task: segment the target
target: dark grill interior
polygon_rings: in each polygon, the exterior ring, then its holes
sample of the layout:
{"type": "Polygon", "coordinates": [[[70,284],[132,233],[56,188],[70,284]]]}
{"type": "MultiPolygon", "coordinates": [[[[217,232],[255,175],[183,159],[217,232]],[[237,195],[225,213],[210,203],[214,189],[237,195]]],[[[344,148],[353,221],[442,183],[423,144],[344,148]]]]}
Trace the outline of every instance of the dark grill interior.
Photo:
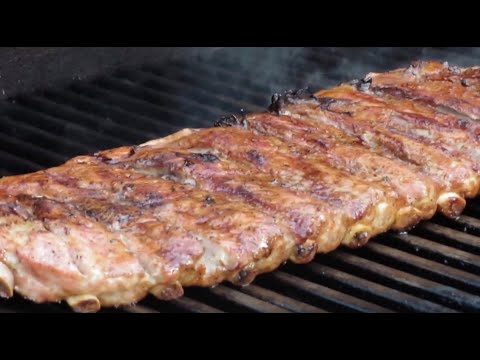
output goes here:
{"type": "MultiPolygon", "coordinates": [[[[464,48],[389,48],[257,49],[219,50],[211,55],[123,69],[88,81],[76,81],[67,87],[19,95],[2,102],[0,109],[0,176],[34,171],[61,163],[74,156],[107,148],[136,143],[164,136],[185,127],[211,126],[215,119],[231,112],[263,110],[268,106],[272,93],[308,85],[315,89],[326,87],[361,76],[370,71],[380,71],[402,66],[416,58],[431,58],[449,61],[463,66],[480,64],[480,50],[464,48]]],[[[327,255],[317,256],[313,263],[306,265],[286,265],[274,273],[261,276],[251,286],[240,288],[225,284],[212,289],[188,288],[183,298],[170,302],[163,302],[150,297],[133,307],[101,310],[105,312],[390,312],[475,312],[480,310],[480,203],[474,199],[460,218],[454,221],[438,216],[407,234],[389,233],[378,237],[360,250],[341,249],[327,255]]],[[[0,301],[0,312],[54,312],[70,311],[64,304],[36,305],[17,296],[13,299],[0,301]]]]}

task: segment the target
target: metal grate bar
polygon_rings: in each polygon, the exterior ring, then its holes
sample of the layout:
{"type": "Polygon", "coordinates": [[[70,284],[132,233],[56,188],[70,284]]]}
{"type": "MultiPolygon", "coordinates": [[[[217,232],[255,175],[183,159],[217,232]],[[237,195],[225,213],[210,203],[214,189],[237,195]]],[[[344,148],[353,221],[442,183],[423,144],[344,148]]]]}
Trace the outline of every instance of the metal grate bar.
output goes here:
{"type": "Polygon", "coordinates": [[[118,72],[114,75],[120,79],[126,79],[145,89],[151,90],[157,92],[165,89],[171,91],[176,94],[181,94],[189,99],[194,99],[196,104],[201,105],[206,103],[215,104],[218,113],[218,108],[232,108],[232,110],[243,108],[249,111],[259,111],[264,109],[264,108],[253,103],[244,101],[239,97],[232,97],[227,95],[222,91],[221,95],[216,96],[209,90],[205,89],[205,86],[196,86],[189,83],[170,79],[162,78],[155,75],[149,76],[139,71],[132,70],[118,72]]]}
{"type": "Polygon", "coordinates": [[[100,117],[111,118],[117,122],[131,129],[133,124],[134,124],[141,129],[143,133],[149,134],[149,136],[155,136],[159,130],[170,130],[174,131],[178,128],[169,124],[165,125],[161,120],[157,121],[139,114],[134,114],[125,110],[118,106],[109,103],[103,99],[97,100],[95,96],[91,98],[81,93],[74,92],[70,90],[66,90],[62,92],[48,92],[44,93],[44,96],[49,98],[53,101],[67,103],[83,113],[89,113],[100,117]]]}
{"type": "Polygon", "coordinates": [[[224,312],[220,310],[211,306],[205,304],[199,301],[198,301],[185,296],[178,299],[172,301],[172,303],[179,307],[187,311],[197,313],[222,313],[224,312]]]}
{"type": "Polygon", "coordinates": [[[106,134],[109,136],[113,136],[123,143],[136,141],[140,137],[144,137],[149,136],[149,134],[134,128],[113,122],[109,117],[101,118],[94,116],[90,113],[83,113],[72,107],[67,104],[66,105],[60,102],[56,102],[44,97],[32,96],[27,100],[31,109],[59,118],[66,119],[86,127],[101,134],[106,134]]]}
{"type": "Polygon", "coordinates": [[[395,309],[397,311],[434,312],[454,312],[454,310],[448,308],[394,289],[376,283],[359,277],[323,264],[316,263],[312,263],[306,266],[316,277],[327,279],[330,285],[353,292],[354,295],[369,299],[389,308],[395,309]]]}
{"type": "Polygon", "coordinates": [[[456,230],[437,224],[430,222],[426,222],[419,225],[414,233],[420,234],[425,237],[432,238],[436,241],[445,243],[447,245],[452,246],[458,248],[462,250],[470,251],[476,253],[480,256],[480,242],[478,237],[466,233],[461,231],[456,230]]]}
{"type": "Polygon", "coordinates": [[[374,259],[378,261],[382,258],[386,264],[408,270],[413,269],[417,275],[422,275],[429,278],[434,281],[443,282],[449,285],[461,288],[465,290],[480,293],[480,280],[477,275],[461,270],[430,260],[390,247],[376,243],[371,243],[363,253],[371,255],[375,255],[374,259]]]}
{"type": "Polygon", "coordinates": [[[159,105],[154,106],[159,110],[152,115],[151,112],[145,112],[141,103],[140,104],[133,102],[131,98],[113,91],[89,84],[83,83],[76,83],[69,88],[76,93],[95,99],[101,99],[103,103],[111,107],[113,112],[117,109],[121,109],[124,114],[129,114],[133,119],[137,118],[146,122],[150,123],[153,129],[169,133],[181,129],[181,126],[173,125],[174,119],[180,119],[185,115],[180,112],[163,107],[159,105]]]}
{"type": "Polygon", "coordinates": [[[196,86],[205,86],[207,83],[209,87],[213,87],[217,89],[220,89],[236,99],[239,92],[243,93],[245,101],[265,107],[268,106],[268,97],[266,97],[266,88],[259,83],[255,83],[241,76],[235,76],[236,74],[222,69],[214,68],[213,71],[206,65],[202,64],[203,71],[199,72],[178,64],[167,67],[157,69],[152,67],[148,68],[140,68],[139,71],[151,76],[152,75],[159,78],[167,77],[174,72],[176,81],[192,84],[196,86]],[[242,83],[248,82],[247,86],[238,86],[242,83]]]}
{"type": "Polygon", "coordinates": [[[15,155],[9,153],[2,150],[0,150],[0,157],[2,160],[2,166],[6,166],[10,169],[14,169],[20,172],[25,172],[36,171],[44,168],[39,164],[30,160],[24,159],[15,155]]]}
{"type": "Polygon", "coordinates": [[[385,308],[354,297],[349,295],[309,281],[282,271],[277,271],[271,274],[271,278],[279,282],[284,285],[292,287],[297,291],[301,291],[311,296],[314,296],[317,301],[337,307],[337,310],[355,312],[389,312],[389,310],[385,308]]]}
{"type": "MultiPolygon", "coordinates": [[[[182,112],[189,112],[185,109],[191,106],[201,110],[205,116],[215,118],[218,113],[218,109],[210,106],[201,104],[191,99],[183,98],[177,95],[170,94],[166,92],[161,92],[143,88],[133,83],[123,81],[110,77],[106,78],[102,78],[97,80],[94,84],[109,91],[113,92],[124,99],[135,111],[148,112],[150,116],[158,117],[160,108],[157,103],[161,104],[166,98],[176,102],[176,106],[174,107],[181,109],[182,112]]],[[[172,106],[171,102],[168,106],[172,106]]]]}
{"type": "Polygon", "coordinates": [[[240,289],[240,291],[262,300],[289,310],[294,312],[301,313],[325,313],[326,311],[317,307],[315,307],[305,303],[280,294],[278,293],[253,284],[249,285],[240,289]]]}
{"type": "Polygon", "coordinates": [[[34,143],[44,149],[50,149],[56,153],[61,154],[67,154],[67,155],[79,153],[84,153],[89,151],[88,147],[79,143],[73,139],[55,135],[49,132],[30,125],[25,123],[16,121],[7,115],[0,116],[1,121],[4,126],[1,130],[3,133],[15,139],[20,139],[34,143]]]}
{"type": "Polygon", "coordinates": [[[38,146],[32,142],[27,142],[21,139],[10,136],[0,133],[0,150],[7,152],[11,152],[14,148],[14,151],[17,157],[21,157],[23,159],[28,159],[33,152],[36,156],[35,157],[35,163],[39,164],[43,166],[48,166],[52,164],[52,159],[54,163],[55,162],[63,162],[66,158],[58,154],[47,149],[42,148],[38,146]]]}
{"type": "Polygon", "coordinates": [[[85,127],[70,122],[65,119],[61,119],[32,110],[25,106],[23,106],[19,103],[20,106],[11,107],[9,113],[10,117],[19,122],[23,122],[59,136],[78,138],[82,139],[83,143],[88,144],[89,148],[94,149],[98,146],[99,143],[103,143],[107,147],[119,146],[123,143],[115,138],[104,134],[101,138],[99,134],[85,127]],[[108,143],[103,142],[107,139],[108,143]]]}
{"type": "Polygon", "coordinates": [[[129,313],[150,313],[148,314],[155,313],[160,313],[160,312],[149,307],[137,304],[135,305],[130,306],[126,307],[123,307],[122,310],[129,313]]]}
{"type": "Polygon", "coordinates": [[[465,232],[471,233],[475,235],[480,236],[480,220],[463,214],[456,218],[453,222],[453,220],[446,219],[445,222],[457,229],[463,230],[465,232]]]}
{"type": "Polygon", "coordinates": [[[404,234],[404,235],[391,234],[387,237],[384,237],[385,241],[395,246],[396,245],[410,252],[422,253],[423,257],[424,257],[447,264],[478,273],[480,273],[480,256],[473,254],[431,241],[417,236],[404,234]]]}
{"type": "Polygon", "coordinates": [[[141,116],[133,116],[119,108],[114,106],[109,106],[99,101],[87,97],[81,94],[66,90],[64,91],[49,91],[42,94],[43,97],[54,103],[60,103],[68,106],[82,114],[89,115],[98,119],[99,122],[102,119],[112,121],[120,126],[124,127],[129,133],[134,129],[133,134],[137,133],[150,138],[156,135],[155,131],[150,130],[151,121],[147,120],[146,123],[141,116]],[[132,128],[132,124],[136,124],[138,128],[132,128]]]}
{"type": "Polygon", "coordinates": [[[247,308],[253,311],[260,312],[285,313],[290,312],[286,309],[282,308],[278,306],[264,301],[236,290],[220,285],[210,290],[212,293],[218,296],[223,297],[228,300],[243,307],[247,308]]]}
{"type": "Polygon", "coordinates": [[[463,291],[402,271],[384,265],[341,250],[331,254],[331,258],[359,272],[358,274],[372,281],[378,282],[383,284],[414,295],[423,297],[431,301],[438,302],[443,305],[460,309],[467,309],[471,311],[476,311],[480,310],[480,297],[475,297],[463,291]]]}

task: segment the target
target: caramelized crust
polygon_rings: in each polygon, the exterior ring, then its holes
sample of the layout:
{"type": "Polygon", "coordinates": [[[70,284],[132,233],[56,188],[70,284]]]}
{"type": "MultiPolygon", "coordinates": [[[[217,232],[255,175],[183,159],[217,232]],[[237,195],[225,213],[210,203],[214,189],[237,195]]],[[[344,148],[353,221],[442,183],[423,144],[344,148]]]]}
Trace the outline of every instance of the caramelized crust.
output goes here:
{"type": "Polygon", "coordinates": [[[369,73],[364,81],[371,82],[370,90],[379,94],[388,94],[397,97],[403,97],[426,103],[435,106],[438,110],[449,113],[459,115],[463,115],[475,120],[480,120],[480,96],[478,93],[478,77],[480,72],[479,68],[462,69],[445,65],[440,66],[440,64],[435,62],[414,62],[408,69],[400,69],[384,73],[369,73]]]}
{"type": "Polygon", "coordinates": [[[479,183],[477,175],[470,166],[465,165],[465,161],[458,161],[433,146],[409,138],[400,134],[387,131],[376,125],[375,121],[369,117],[369,113],[353,113],[347,108],[352,101],[334,97],[336,93],[333,89],[317,93],[318,99],[310,100],[297,100],[283,101],[279,110],[281,114],[289,115],[298,118],[309,118],[318,122],[335,127],[350,136],[356,137],[366,146],[385,157],[393,159],[398,159],[410,164],[411,169],[419,172],[436,182],[440,188],[440,192],[437,202],[440,209],[445,215],[452,217],[459,216],[465,205],[465,197],[473,197],[478,193],[479,183]]]}
{"type": "Polygon", "coordinates": [[[274,96],[269,112],[222,118],[210,129],[185,129],[165,138],[154,140],[139,146],[126,146],[72,159],[63,165],[34,173],[0,179],[0,297],[12,297],[15,291],[36,302],[66,301],[77,312],[96,312],[103,306],[118,306],[137,302],[149,294],[167,300],[182,296],[184,286],[213,286],[224,281],[246,286],[259,274],[273,270],[289,259],[297,263],[309,262],[317,252],[330,252],[342,244],[352,247],[364,245],[370,238],[389,229],[404,230],[433,215],[437,208],[449,217],[459,216],[465,205],[465,198],[476,196],[479,190],[480,154],[480,68],[459,68],[436,62],[419,61],[409,67],[382,74],[371,73],[364,79],[313,94],[303,90],[274,96]]]}
{"type": "Polygon", "coordinates": [[[419,166],[424,173],[444,186],[445,191],[457,193],[459,196],[471,198],[477,195],[479,188],[479,180],[475,170],[479,161],[474,153],[461,149],[468,144],[469,138],[464,136],[461,131],[453,134],[452,138],[444,145],[442,141],[451,134],[447,129],[438,127],[431,124],[423,125],[420,117],[407,113],[403,113],[381,106],[368,106],[368,100],[360,100],[344,97],[345,88],[335,88],[317,94],[325,109],[321,117],[325,118],[327,122],[334,122],[351,133],[362,137],[363,142],[386,149],[400,158],[419,166]],[[457,141],[452,139],[456,135],[462,138],[457,141]],[[447,148],[450,143],[450,152],[447,148]],[[331,113],[336,113],[333,117],[331,113]]]}
{"type": "Polygon", "coordinates": [[[0,231],[1,261],[13,272],[16,291],[37,302],[62,300],[81,295],[88,295],[98,298],[102,306],[128,304],[139,300],[149,291],[162,298],[182,296],[182,286],[198,285],[211,286],[225,280],[242,284],[250,283],[256,274],[274,269],[287,259],[295,246],[294,237],[288,229],[249,205],[235,201],[222,194],[205,192],[164,179],[147,177],[134,171],[115,168],[93,157],[79,157],[62,166],[33,174],[4,178],[0,183],[0,202],[3,216],[0,231]]]}
{"type": "Polygon", "coordinates": [[[143,146],[139,148],[134,155],[122,148],[101,153],[101,158],[108,158],[108,164],[126,169],[132,169],[151,177],[163,176],[185,184],[191,184],[208,191],[225,193],[234,198],[236,202],[243,202],[260,209],[271,216],[278,222],[283,222],[290,228],[296,236],[296,241],[299,247],[294,251],[292,260],[296,262],[303,262],[311,260],[316,248],[318,252],[329,252],[338,246],[345,235],[346,229],[342,213],[321,200],[297,191],[287,189],[276,185],[273,177],[268,174],[258,172],[257,168],[247,163],[237,162],[214,155],[206,149],[201,150],[143,146]],[[306,247],[315,245],[309,253],[305,253],[306,247]]]}
{"type": "Polygon", "coordinates": [[[274,137],[257,135],[250,131],[238,128],[212,128],[197,130],[185,130],[166,138],[147,143],[144,147],[151,151],[158,148],[169,147],[175,149],[189,149],[197,152],[210,154],[252,166],[258,171],[271,176],[271,181],[279,186],[302,193],[307,197],[311,196],[324,202],[345,216],[347,229],[347,234],[342,243],[351,246],[358,246],[364,243],[373,236],[390,228],[395,219],[396,198],[389,195],[390,190],[382,184],[370,184],[355,176],[332,167],[318,159],[312,158],[302,158],[293,154],[300,154],[300,150],[292,144],[286,143],[274,137]]]}
{"type": "Polygon", "coordinates": [[[301,156],[314,161],[321,161],[327,163],[331,166],[355,175],[372,184],[383,184],[391,189],[389,195],[397,199],[396,219],[393,228],[397,230],[407,229],[417,224],[420,220],[432,217],[436,209],[436,200],[438,196],[438,186],[424,175],[414,172],[402,162],[384,157],[365,147],[359,139],[348,135],[336,128],[304,117],[298,118],[264,113],[247,115],[244,121],[246,126],[258,133],[272,135],[294,144],[301,150],[301,156]]]}
{"type": "Polygon", "coordinates": [[[319,92],[320,97],[330,97],[344,100],[341,106],[342,110],[351,114],[356,117],[367,118],[375,122],[375,126],[390,132],[400,134],[409,138],[432,146],[471,167],[477,172],[480,170],[480,152],[478,139],[470,130],[479,130],[477,121],[472,120],[465,122],[449,114],[440,113],[432,108],[407,99],[395,98],[387,96],[382,97],[376,96],[370,93],[357,91],[354,86],[344,85],[333,89],[319,92]]]}

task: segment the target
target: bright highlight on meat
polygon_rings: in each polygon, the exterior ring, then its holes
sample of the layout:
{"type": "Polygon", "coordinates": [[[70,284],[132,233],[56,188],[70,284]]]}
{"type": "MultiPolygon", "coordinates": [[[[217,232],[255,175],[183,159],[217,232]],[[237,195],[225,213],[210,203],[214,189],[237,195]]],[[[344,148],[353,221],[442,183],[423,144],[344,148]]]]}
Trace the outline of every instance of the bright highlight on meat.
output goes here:
{"type": "Polygon", "coordinates": [[[10,298],[16,293],[38,303],[65,301],[77,312],[96,312],[103,306],[120,306],[137,302],[149,294],[168,301],[183,295],[184,287],[193,286],[209,287],[227,281],[242,286],[250,284],[258,274],[272,271],[288,260],[299,264],[311,261],[316,253],[327,253],[341,246],[360,247],[377,235],[388,230],[404,231],[433,216],[437,210],[452,219],[462,212],[468,198],[476,197],[480,186],[480,125],[479,68],[457,68],[440,62],[413,62],[410,67],[380,74],[370,73],[363,79],[312,94],[304,90],[275,95],[267,112],[222,117],[209,129],[186,129],[162,139],[153,140],[145,144],[106,150],[90,156],[79,156],[60,166],[29,174],[0,179],[0,297],[10,298]]]}

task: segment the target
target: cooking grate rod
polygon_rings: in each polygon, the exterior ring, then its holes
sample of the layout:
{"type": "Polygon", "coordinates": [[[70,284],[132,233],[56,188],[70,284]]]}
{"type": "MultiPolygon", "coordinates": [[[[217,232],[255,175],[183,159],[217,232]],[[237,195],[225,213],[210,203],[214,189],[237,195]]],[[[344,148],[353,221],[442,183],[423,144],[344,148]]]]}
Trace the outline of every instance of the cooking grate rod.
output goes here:
{"type": "MultiPolygon", "coordinates": [[[[188,127],[210,126],[216,118],[243,109],[247,111],[266,109],[273,89],[283,90],[303,86],[311,74],[316,72],[325,83],[311,84],[320,87],[333,85],[342,80],[349,80],[349,73],[360,69],[352,64],[351,55],[354,50],[340,49],[326,51],[311,49],[303,58],[291,59],[279,55],[280,69],[296,68],[266,82],[260,70],[247,71],[249,61],[240,62],[231,57],[208,63],[198,60],[168,64],[161,67],[155,64],[125,69],[88,81],[78,81],[63,89],[57,88],[19,96],[0,106],[0,118],[3,126],[0,130],[1,175],[28,172],[58,164],[74,156],[110,147],[138,143],[188,127]]],[[[105,312],[381,312],[478,312],[480,308],[480,203],[478,199],[470,201],[464,214],[454,221],[440,216],[421,224],[407,235],[388,233],[374,239],[364,249],[354,250],[342,249],[330,254],[317,256],[314,262],[306,265],[288,264],[277,271],[258,277],[252,286],[241,288],[228,284],[223,284],[213,289],[187,288],[185,296],[172,302],[160,301],[150,296],[136,306],[101,310],[105,312]]],[[[383,56],[376,56],[376,50],[359,48],[365,61],[360,67],[375,70],[411,61],[411,55],[420,51],[400,50],[382,51],[383,56]]],[[[70,310],[63,304],[35,305],[17,296],[11,301],[0,300],[0,311],[16,311],[65,312],[70,310]]],[[[450,53],[435,49],[428,52],[447,58],[450,53]]]]}

